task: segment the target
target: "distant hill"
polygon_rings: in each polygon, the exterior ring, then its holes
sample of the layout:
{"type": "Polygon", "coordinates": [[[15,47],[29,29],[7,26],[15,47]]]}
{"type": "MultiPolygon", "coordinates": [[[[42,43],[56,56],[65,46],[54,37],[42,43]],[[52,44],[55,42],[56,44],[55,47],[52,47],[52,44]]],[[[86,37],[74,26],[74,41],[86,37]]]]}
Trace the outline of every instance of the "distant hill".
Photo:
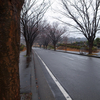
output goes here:
{"type": "Polygon", "coordinates": [[[83,41],[87,41],[87,39],[85,38],[77,38],[69,37],[68,40],[68,42],[78,42],[83,41]]]}

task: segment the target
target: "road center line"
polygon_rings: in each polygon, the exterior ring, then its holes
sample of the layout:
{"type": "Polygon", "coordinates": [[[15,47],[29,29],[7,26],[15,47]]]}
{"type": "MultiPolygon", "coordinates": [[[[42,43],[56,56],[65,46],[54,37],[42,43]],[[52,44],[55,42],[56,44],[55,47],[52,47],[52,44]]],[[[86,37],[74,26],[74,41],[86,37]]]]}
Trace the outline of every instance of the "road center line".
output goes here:
{"type": "Polygon", "coordinates": [[[52,73],[44,62],[36,52],[34,53],[36,53],[38,57],[41,61],[50,75],[60,90],[66,99],[67,100],[72,100],[72,99],[65,90],[58,81],[52,73]]]}

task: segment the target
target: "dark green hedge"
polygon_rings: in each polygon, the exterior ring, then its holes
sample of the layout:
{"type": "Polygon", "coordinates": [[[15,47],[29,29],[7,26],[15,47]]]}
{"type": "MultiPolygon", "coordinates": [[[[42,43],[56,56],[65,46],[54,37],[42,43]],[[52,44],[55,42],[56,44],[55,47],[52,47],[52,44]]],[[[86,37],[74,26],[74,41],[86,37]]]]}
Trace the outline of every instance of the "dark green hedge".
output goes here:
{"type": "Polygon", "coordinates": [[[24,49],[25,45],[21,44],[20,47],[20,51],[22,51],[24,49]]]}

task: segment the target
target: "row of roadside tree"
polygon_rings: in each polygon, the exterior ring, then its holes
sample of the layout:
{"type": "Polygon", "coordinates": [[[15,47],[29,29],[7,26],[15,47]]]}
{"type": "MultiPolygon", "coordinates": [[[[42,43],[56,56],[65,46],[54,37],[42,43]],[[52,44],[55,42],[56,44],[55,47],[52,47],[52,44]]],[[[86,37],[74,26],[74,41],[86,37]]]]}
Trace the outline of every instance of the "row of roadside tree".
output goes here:
{"type": "MultiPolygon", "coordinates": [[[[54,46],[54,50],[56,50],[56,45],[61,36],[67,31],[66,28],[61,26],[57,23],[49,24],[45,21],[41,21],[45,13],[50,6],[51,5],[49,1],[50,0],[40,0],[42,1],[36,0],[0,0],[0,99],[3,100],[20,100],[19,92],[20,88],[19,81],[19,57],[20,37],[20,33],[22,33],[25,38],[27,51],[27,55],[29,56],[31,52],[31,49],[35,39],[40,36],[41,37],[37,39],[43,38],[48,36],[51,41],[52,39],[52,43],[54,46]],[[39,35],[39,34],[43,34],[44,35],[39,35]]],[[[67,18],[71,19],[71,21],[69,22],[65,20],[57,19],[60,21],[65,24],[65,26],[73,27],[75,28],[82,34],[86,37],[89,44],[89,54],[91,54],[92,53],[93,43],[97,33],[99,33],[100,27],[100,0],[59,0],[62,8],[64,9],[59,10],[60,13],[67,18]],[[73,21],[72,23],[70,22],[73,21]]]]}
{"type": "Polygon", "coordinates": [[[69,23],[66,21],[61,20],[63,19],[57,19],[64,24],[65,24],[66,27],[62,27],[57,23],[50,24],[46,21],[41,21],[42,18],[47,9],[51,5],[47,5],[49,4],[44,2],[44,1],[38,4],[38,2],[36,5],[35,1],[31,2],[31,3],[26,0],[26,1],[23,7],[21,14],[21,31],[25,38],[27,50],[27,55],[30,55],[31,50],[33,43],[34,45],[34,40],[43,42],[43,45],[45,45],[47,49],[47,46],[50,39],[54,47],[54,50],[56,50],[56,45],[60,38],[65,33],[67,33],[68,36],[67,29],[67,27],[73,27],[79,31],[80,33],[84,35],[88,42],[88,46],[89,48],[88,50],[89,54],[92,54],[92,50],[94,41],[97,33],[99,33],[100,19],[99,11],[100,5],[100,1],[98,0],[91,0],[91,2],[88,0],[78,0],[80,1],[74,0],[74,2],[71,1],[61,0],[61,5],[62,5],[64,9],[62,11],[58,11],[67,18],[71,19],[72,20],[72,24],[71,22],[69,23]],[[39,8],[36,8],[37,4],[39,8]]]}

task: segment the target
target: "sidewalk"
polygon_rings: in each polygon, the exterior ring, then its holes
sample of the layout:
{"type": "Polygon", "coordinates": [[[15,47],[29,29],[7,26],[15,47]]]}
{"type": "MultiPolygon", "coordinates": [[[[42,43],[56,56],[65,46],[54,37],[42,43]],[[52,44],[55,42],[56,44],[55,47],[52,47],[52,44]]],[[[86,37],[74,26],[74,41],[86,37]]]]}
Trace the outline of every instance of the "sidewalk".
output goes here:
{"type": "Polygon", "coordinates": [[[34,66],[33,60],[33,56],[31,54],[31,59],[27,59],[29,58],[24,55],[26,55],[26,51],[20,53],[19,68],[20,83],[20,100],[38,100],[38,95],[36,87],[35,79],[34,66]]]}

